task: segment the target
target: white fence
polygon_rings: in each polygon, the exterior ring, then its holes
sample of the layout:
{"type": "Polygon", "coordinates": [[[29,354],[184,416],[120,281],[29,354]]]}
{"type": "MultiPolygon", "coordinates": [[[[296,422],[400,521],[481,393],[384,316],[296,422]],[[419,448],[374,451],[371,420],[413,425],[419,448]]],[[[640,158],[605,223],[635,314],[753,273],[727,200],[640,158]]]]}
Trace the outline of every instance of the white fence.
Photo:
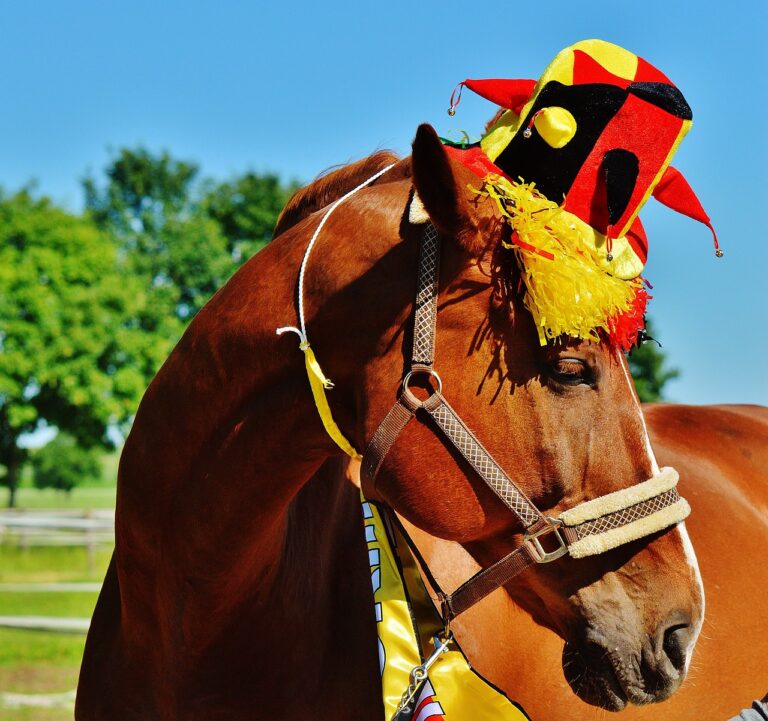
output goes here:
{"type": "Polygon", "coordinates": [[[89,562],[92,568],[95,562],[95,551],[99,544],[114,544],[114,511],[110,509],[82,511],[74,510],[8,511],[0,513],[0,543],[15,543],[22,548],[28,548],[32,546],[83,546],[87,549],[89,562]]]}
{"type": "Polygon", "coordinates": [[[34,631],[41,631],[62,634],[84,634],[88,631],[91,619],[79,618],[40,616],[0,616],[0,627],[10,628],[34,631]]]}
{"type": "MultiPolygon", "coordinates": [[[[27,511],[8,511],[0,513],[0,543],[13,544],[25,549],[35,546],[77,546],[86,548],[88,561],[92,571],[95,567],[95,556],[98,545],[114,545],[114,510],[79,511],[75,510],[49,510],[27,511]]],[[[0,627],[52,632],[81,634],[87,632],[90,619],[30,616],[0,616],[0,627]]],[[[0,592],[93,592],[99,590],[100,584],[88,583],[28,584],[0,583],[0,592]]]]}

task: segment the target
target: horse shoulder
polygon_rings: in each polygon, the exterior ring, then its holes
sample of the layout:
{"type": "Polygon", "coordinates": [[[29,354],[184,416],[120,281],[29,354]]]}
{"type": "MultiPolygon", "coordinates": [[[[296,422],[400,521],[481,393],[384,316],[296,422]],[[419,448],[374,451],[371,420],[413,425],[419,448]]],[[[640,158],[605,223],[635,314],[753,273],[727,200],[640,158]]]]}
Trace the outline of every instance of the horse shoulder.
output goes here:
{"type": "MultiPolygon", "coordinates": [[[[751,405],[727,405],[693,406],[674,404],[654,404],[643,407],[654,448],[662,464],[674,465],[682,462],[697,480],[697,488],[705,486],[716,492],[745,502],[757,508],[768,511],[768,408],[751,405]]],[[[688,483],[681,471],[682,484],[688,483]]]]}
{"type": "Polygon", "coordinates": [[[742,707],[765,694],[768,682],[768,629],[761,600],[768,585],[768,565],[761,562],[768,540],[768,408],[744,405],[695,406],[675,405],[654,405],[644,408],[649,429],[660,464],[675,466],[680,473],[680,490],[691,504],[692,514],[686,522],[699,563],[706,593],[706,608],[704,626],[693,660],[691,678],[672,699],[663,705],[670,718],[730,718],[742,707]],[[704,691],[712,688],[719,688],[717,696],[704,691]]]}

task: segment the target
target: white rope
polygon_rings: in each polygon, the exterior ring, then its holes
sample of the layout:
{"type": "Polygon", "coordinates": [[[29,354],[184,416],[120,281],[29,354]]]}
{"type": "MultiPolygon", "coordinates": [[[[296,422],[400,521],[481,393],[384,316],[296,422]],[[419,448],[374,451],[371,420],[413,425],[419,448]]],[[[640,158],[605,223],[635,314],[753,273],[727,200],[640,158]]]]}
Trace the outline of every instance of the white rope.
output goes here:
{"type": "Polygon", "coordinates": [[[330,207],[319,223],[308,244],[300,267],[297,290],[298,298],[299,323],[300,327],[290,326],[281,327],[276,330],[277,335],[281,335],[286,332],[293,332],[299,336],[302,350],[305,350],[308,345],[304,309],[304,295],[303,291],[306,269],[311,251],[324,225],[336,208],[354,194],[380,177],[392,168],[398,160],[379,171],[359,185],[335,201],[330,207]]]}

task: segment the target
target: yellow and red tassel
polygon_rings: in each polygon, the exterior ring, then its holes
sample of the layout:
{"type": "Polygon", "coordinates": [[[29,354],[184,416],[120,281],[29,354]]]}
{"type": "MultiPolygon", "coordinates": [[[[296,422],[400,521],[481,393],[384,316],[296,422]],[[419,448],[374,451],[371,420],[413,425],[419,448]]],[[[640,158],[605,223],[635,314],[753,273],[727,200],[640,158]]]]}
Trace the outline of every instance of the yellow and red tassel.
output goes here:
{"type": "Polygon", "coordinates": [[[524,302],[533,317],[541,344],[564,335],[600,342],[607,336],[611,344],[624,350],[631,348],[644,324],[643,316],[648,298],[641,278],[626,280],[615,277],[606,272],[598,251],[581,236],[580,227],[554,202],[540,194],[533,183],[514,183],[501,176],[489,175],[478,192],[494,199],[513,229],[510,242],[503,244],[514,252],[519,262],[526,291],[524,302]]]}

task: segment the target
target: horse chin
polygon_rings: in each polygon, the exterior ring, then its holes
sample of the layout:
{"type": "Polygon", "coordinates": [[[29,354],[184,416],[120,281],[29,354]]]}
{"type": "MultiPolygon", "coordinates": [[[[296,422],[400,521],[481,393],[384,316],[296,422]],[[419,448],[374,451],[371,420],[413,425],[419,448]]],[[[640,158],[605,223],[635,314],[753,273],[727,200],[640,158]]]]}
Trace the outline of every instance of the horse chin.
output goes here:
{"type": "Polygon", "coordinates": [[[636,666],[631,659],[620,654],[618,649],[610,650],[601,644],[590,642],[578,647],[570,642],[566,642],[563,652],[562,663],[565,677],[575,694],[586,703],[614,712],[622,711],[629,704],[642,705],[664,700],[678,687],[652,693],[645,690],[642,675],[635,671],[636,666]]]}
{"type": "Polygon", "coordinates": [[[617,679],[612,667],[603,654],[599,654],[589,650],[583,652],[567,641],[564,647],[562,661],[564,674],[574,693],[583,701],[610,711],[622,711],[627,704],[628,699],[617,679]]]}

